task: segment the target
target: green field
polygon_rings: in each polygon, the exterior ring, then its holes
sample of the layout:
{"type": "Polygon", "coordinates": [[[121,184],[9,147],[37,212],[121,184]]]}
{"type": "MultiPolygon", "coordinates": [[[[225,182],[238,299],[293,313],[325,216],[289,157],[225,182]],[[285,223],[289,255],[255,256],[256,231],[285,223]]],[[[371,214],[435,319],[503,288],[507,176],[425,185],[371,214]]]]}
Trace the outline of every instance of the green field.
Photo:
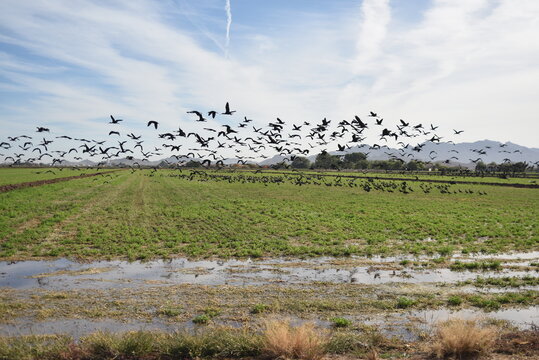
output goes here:
{"type": "Polygon", "coordinates": [[[407,194],[397,191],[403,182],[381,182],[382,190],[366,180],[359,180],[354,187],[344,180],[339,186],[307,185],[299,186],[286,179],[281,183],[272,182],[279,175],[214,172],[209,173],[230,176],[241,176],[233,181],[222,178],[217,181],[204,175],[187,178],[190,173],[168,170],[131,172],[126,170],[117,173],[0,193],[0,257],[6,259],[23,259],[55,257],[146,259],[183,256],[194,257],[234,257],[399,254],[407,253],[420,254],[428,253],[479,252],[527,251],[539,249],[539,190],[480,185],[450,185],[445,194],[432,184],[408,181],[407,194]],[[428,194],[422,190],[422,186],[430,186],[428,194]],[[248,179],[269,179],[267,183],[248,179]],[[365,183],[372,190],[364,191],[365,183]]]}

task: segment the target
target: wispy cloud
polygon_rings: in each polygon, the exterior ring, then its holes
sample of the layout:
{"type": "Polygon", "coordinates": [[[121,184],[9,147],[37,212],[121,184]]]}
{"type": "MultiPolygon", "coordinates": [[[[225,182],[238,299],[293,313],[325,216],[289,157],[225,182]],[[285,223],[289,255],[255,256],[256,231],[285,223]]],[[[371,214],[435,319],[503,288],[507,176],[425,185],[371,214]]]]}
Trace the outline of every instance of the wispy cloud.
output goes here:
{"type": "Polygon", "coordinates": [[[230,30],[232,21],[232,17],[230,0],[226,0],[225,9],[227,17],[226,30],[226,44],[227,58],[228,56],[229,47],[230,41],[230,30]]]}

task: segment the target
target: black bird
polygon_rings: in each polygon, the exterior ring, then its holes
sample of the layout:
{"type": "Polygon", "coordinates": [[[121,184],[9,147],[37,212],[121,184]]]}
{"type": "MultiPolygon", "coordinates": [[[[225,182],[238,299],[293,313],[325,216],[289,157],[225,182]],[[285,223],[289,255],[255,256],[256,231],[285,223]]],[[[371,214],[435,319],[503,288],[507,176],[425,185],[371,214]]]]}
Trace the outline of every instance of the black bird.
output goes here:
{"type": "Polygon", "coordinates": [[[221,125],[226,128],[226,133],[228,134],[232,133],[236,133],[238,132],[234,130],[228,125],[221,125]]]}
{"type": "Polygon", "coordinates": [[[47,128],[41,127],[37,127],[37,131],[35,132],[49,132],[51,131],[47,128]]]}
{"type": "Polygon", "coordinates": [[[120,119],[116,119],[111,115],[110,114],[111,122],[108,123],[111,124],[117,124],[122,121],[124,120],[120,119]]]}
{"type": "Polygon", "coordinates": [[[208,116],[211,116],[212,118],[216,118],[215,117],[217,113],[216,111],[209,111],[208,114],[208,116]]]}
{"type": "Polygon", "coordinates": [[[148,128],[151,125],[153,125],[156,130],[158,127],[158,123],[159,122],[155,121],[152,120],[147,123],[148,128]]]}
{"type": "Polygon", "coordinates": [[[180,128],[178,128],[177,132],[178,136],[182,137],[186,137],[186,133],[180,128]]]}
{"type": "Polygon", "coordinates": [[[225,112],[221,114],[226,115],[231,115],[237,111],[231,111],[230,108],[228,101],[225,105],[225,112]]]}
{"type": "Polygon", "coordinates": [[[141,138],[141,136],[138,136],[138,137],[133,134],[134,133],[129,134],[126,136],[134,140],[137,140],[141,138]]]}
{"type": "Polygon", "coordinates": [[[110,136],[111,135],[118,135],[119,137],[120,133],[116,131],[110,131],[108,135],[110,136]]]}
{"type": "Polygon", "coordinates": [[[377,117],[378,116],[377,113],[375,113],[371,111],[370,110],[370,115],[368,116],[373,117],[377,117]]]}
{"type": "Polygon", "coordinates": [[[453,129],[455,135],[461,134],[464,130],[456,131],[458,130],[453,129]]]}
{"type": "Polygon", "coordinates": [[[189,111],[186,113],[192,113],[197,115],[198,117],[199,118],[195,121],[201,122],[205,122],[206,120],[203,116],[199,111],[193,110],[194,111],[189,111]]]}

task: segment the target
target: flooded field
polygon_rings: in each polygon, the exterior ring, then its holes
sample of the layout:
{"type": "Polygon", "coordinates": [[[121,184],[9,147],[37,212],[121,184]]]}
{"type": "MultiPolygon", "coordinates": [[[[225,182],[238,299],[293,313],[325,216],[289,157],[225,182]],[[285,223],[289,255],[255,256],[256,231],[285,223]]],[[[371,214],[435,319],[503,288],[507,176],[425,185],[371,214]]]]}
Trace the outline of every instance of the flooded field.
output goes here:
{"type": "Polygon", "coordinates": [[[14,335],[67,333],[76,338],[100,330],[108,331],[151,330],[173,331],[198,327],[196,317],[213,311],[210,321],[214,324],[238,327],[246,325],[255,326],[266,315],[292,318],[298,321],[314,321],[321,327],[331,327],[331,317],[343,316],[356,324],[375,325],[386,334],[408,340],[414,339],[438,321],[457,316],[464,318],[486,317],[506,321],[522,329],[539,324],[539,252],[491,255],[436,257],[425,256],[321,258],[310,259],[212,260],[191,260],[184,258],[146,262],[102,261],[80,263],[71,260],[0,262],[0,296],[3,302],[0,335],[14,335]]]}
{"type": "Polygon", "coordinates": [[[237,260],[209,260],[191,261],[185,258],[145,262],[103,261],[81,263],[65,259],[50,261],[40,261],[0,262],[0,286],[21,289],[39,288],[53,290],[62,290],[92,288],[138,287],[158,284],[240,285],[261,285],[268,282],[301,284],[313,282],[374,284],[393,283],[409,283],[413,284],[442,282],[449,284],[477,278],[479,273],[482,277],[518,277],[533,274],[535,265],[539,260],[539,252],[485,256],[486,255],[468,257],[456,256],[438,261],[441,257],[378,257],[366,258],[362,257],[334,258],[326,257],[304,260],[299,259],[237,260]],[[496,261],[496,270],[472,271],[457,271],[443,266],[455,262],[468,263],[479,260],[496,261]],[[417,262],[421,265],[414,267],[408,265],[417,262]]]}

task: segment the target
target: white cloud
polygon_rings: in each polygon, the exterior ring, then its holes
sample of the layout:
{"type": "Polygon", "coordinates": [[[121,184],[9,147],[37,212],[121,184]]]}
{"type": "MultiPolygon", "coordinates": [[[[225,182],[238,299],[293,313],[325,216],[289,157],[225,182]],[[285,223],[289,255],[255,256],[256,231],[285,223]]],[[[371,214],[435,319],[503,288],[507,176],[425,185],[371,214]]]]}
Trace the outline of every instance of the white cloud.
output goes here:
{"type": "MultiPolygon", "coordinates": [[[[311,14],[293,13],[279,25],[278,30],[238,24],[235,28],[234,53],[227,59],[219,46],[209,50],[190,32],[199,19],[180,18],[186,23],[175,24],[167,18],[169,9],[151,1],[137,0],[112,4],[77,0],[49,2],[4,0],[0,4],[0,41],[19,47],[32,56],[5,53],[0,58],[0,74],[11,81],[10,85],[2,84],[1,91],[13,89],[39,95],[18,110],[11,105],[1,122],[29,117],[21,126],[34,121],[30,114],[38,112],[40,121],[75,122],[82,128],[93,128],[95,119],[113,113],[141,124],[150,119],[158,119],[164,126],[175,127],[190,118],[185,112],[194,108],[204,110],[221,109],[226,101],[261,125],[278,116],[295,121],[320,119],[327,115],[337,120],[374,110],[390,121],[401,117],[424,123],[438,123],[450,133],[453,127],[467,129],[461,140],[484,138],[507,140],[537,147],[538,123],[534,117],[537,107],[534,97],[539,91],[539,43],[531,41],[538,32],[539,1],[490,1],[486,0],[434,1],[424,13],[420,22],[396,29],[393,25],[390,1],[366,0],[339,14],[311,14]],[[514,124],[509,130],[502,127],[509,117],[514,124]],[[41,58],[48,59],[47,66],[41,63],[41,58]]],[[[204,36],[216,44],[218,36],[205,27],[195,26],[195,30],[203,28],[204,36]]],[[[209,17],[208,22],[223,20],[209,17]]],[[[190,119],[187,126],[197,126],[190,119]]]]}

